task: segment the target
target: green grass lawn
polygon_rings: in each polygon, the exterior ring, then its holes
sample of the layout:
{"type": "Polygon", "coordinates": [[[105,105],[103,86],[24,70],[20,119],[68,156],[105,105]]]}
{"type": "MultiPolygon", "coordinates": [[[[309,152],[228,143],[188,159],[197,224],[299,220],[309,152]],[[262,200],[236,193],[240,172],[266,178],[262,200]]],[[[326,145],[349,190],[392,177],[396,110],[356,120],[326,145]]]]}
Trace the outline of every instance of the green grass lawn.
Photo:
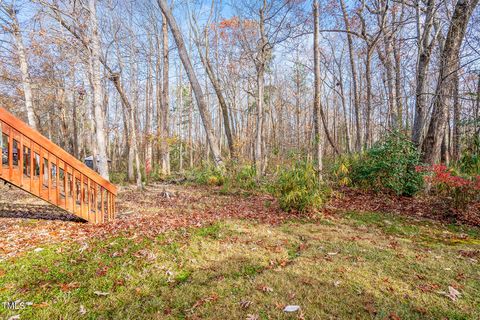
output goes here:
{"type": "Polygon", "coordinates": [[[86,245],[69,244],[46,247],[0,264],[0,301],[23,302],[21,310],[9,310],[0,304],[0,319],[20,315],[20,319],[294,319],[371,319],[480,319],[480,233],[478,229],[442,225],[431,221],[410,219],[381,214],[349,212],[328,219],[323,218],[313,221],[293,221],[276,226],[237,220],[230,220],[203,228],[185,229],[163,234],[153,239],[120,236],[100,241],[92,240],[86,245]],[[446,295],[450,285],[462,294],[455,301],[446,295]],[[300,305],[300,311],[287,314],[282,309],[287,305],[300,305]]]}

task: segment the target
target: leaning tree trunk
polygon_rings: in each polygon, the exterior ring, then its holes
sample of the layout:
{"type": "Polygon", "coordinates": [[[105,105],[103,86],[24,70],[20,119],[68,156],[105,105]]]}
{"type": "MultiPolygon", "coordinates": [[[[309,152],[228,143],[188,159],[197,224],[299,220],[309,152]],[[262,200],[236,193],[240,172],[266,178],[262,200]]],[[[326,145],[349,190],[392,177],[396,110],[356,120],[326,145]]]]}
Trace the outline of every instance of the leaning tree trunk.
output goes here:
{"type": "Polygon", "coordinates": [[[435,94],[433,104],[432,116],[426,137],[422,146],[422,161],[429,164],[435,164],[439,159],[444,130],[446,124],[448,111],[448,98],[451,92],[453,78],[458,67],[459,55],[461,47],[470,17],[479,0],[459,0],[456,5],[452,16],[450,25],[443,50],[441,54],[439,75],[435,94]]]}
{"type": "Polygon", "coordinates": [[[223,161],[220,150],[218,140],[213,129],[211,115],[206,102],[204,94],[188,55],[183,36],[169,7],[165,0],[157,0],[158,4],[168,23],[173,36],[176,43],[179,55],[196,97],[198,107],[207,137],[209,145],[213,155],[215,165],[219,167],[223,167],[223,161]]]}
{"type": "Polygon", "coordinates": [[[215,74],[212,67],[207,54],[204,54],[199,45],[198,47],[199,55],[215,91],[220,106],[224,124],[224,128],[230,153],[230,155],[234,160],[236,157],[236,153],[232,131],[231,129],[228,108],[228,106],[221,88],[220,83],[215,74]]]}

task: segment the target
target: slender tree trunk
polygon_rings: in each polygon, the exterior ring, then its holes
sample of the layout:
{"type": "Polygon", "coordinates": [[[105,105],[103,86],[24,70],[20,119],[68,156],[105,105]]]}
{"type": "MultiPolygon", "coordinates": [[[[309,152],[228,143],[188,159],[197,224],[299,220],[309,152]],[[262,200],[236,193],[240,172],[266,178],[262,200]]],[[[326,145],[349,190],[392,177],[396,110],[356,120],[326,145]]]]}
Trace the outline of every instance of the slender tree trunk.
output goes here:
{"type": "Polygon", "coordinates": [[[162,34],[163,38],[162,45],[163,67],[163,75],[162,90],[161,103],[162,101],[161,110],[162,108],[161,127],[162,137],[160,143],[160,148],[161,168],[162,174],[166,175],[170,175],[170,153],[168,140],[169,138],[169,52],[168,29],[167,22],[165,16],[166,15],[162,15],[162,34]]]}
{"type": "Polygon", "coordinates": [[[397,112],[396,105],[397,100],[395,99],[394,78],[394,68],[392,60],[392,39],[385,34],[383,37],[383,44],[384,52],[381,51],[381,49],[378,49],[379,56],[382,63],[385,68],[386,76],[386,82],[387,92],[389,107],[391,115],[391,122],[390,124],[393,129],[399,128],[398,121],[399,116],[397,112]]]}
{"type": "MultiPolygon", "coordinates": [[[[400,40],[396,39],[399,36],[395,35],[393,42],[393,53],[395,65],[395,94],[397,113],[397,121],[399,130],[403,130],[404,124],[403,110],[402,93],[402,76],[401,53],[401,47],[400,40]]],[[[403,10],[400,19],[401,22],[403,19],[403,10]]]]}
{"type": "Polygon", "coordinates": [[[371,46],[368,50],[365,63],[365,69],[366,91],[366,101],[367,99],[366,108],[366,117],[365,138],[365,148],[370,147],[372,139],[371,117],[372,113],[372,95],[371,72],[371,46]]]}
{"type": "Polygon", "coordinates": [[[349,56],[350,64],[351,68],[351,72],[353,87],[352,92],[354,100],[355,121],[356,131],[356,139],[355,141],[356,151],[360,151],[362,147],[361,129],[360,112],[360,106],[358,94],[357,74],[354,56],[354,51],[352,35],[348,32],[351,32],[349,20],[344,0],[340,0],[341,7],[343,15],[345,26],[347,33],[347,37],[349,56]]]}
{"type": "Polygon", "coordinates": [[[18,59],[19,59],[21,76],[25,102],[25,109],[27,116],[29,126],[37,130],[37,123],[34,110],[33,102],[32,89],[31,85],[32,83],[29,71],[29,67],[26,52],[20,27],[17,17],[15,8],[11,7],[8,10],[12,20],[12,33],[14,37],[16,46],[18,59]]]}
{"type": "Polygon", "coordinates": [[[474,123],[475,123],[474,128],[474,132],[476,133],[477,137],[479,140],[480,142],[480,73],[478,73],[477,93],[476,96],[476,103],[474,115],[475,116],[474,123]]]}
{"type": "Polygon", "coordinates": [[[145,169],[146,181],[147,181],[152,169],[153,148],[152,129],[153,102],[152,95],[153,97],[152,74],[152,65],[150,55],[152,51],[152,46],[150,46],[150,52],[147,61],[147,78],[145,82],[145,169]]]}
{"type": "MultiPolygon", "coordinates": [[[[434,22],[436,6],[436,0],[428,0],[427,5],[427,9],[423,32],[420,35],[420,22],[417,21],[418,29],[418,44],[419,42],[416,78],[416,86],[415,95],[416,97],[414,122],[412,130],[412,140],[415,145],[421,146],[423,139],[427,108],[427,98],[426,94],[428,75],[429,66],[435,40],[435,37],[431,38],[431,32],[434,22]]],[[[419,10],[420,1],[417,4],[417,10],[419,10]]],[[[419,19],[419,12],[417,12],[417,20],[419,19]]]]}
{"type": "Polygon", "coordinates": [[[452,152],[452,161],[457,162],[460,158],[461,147],[460,144],[460,134],[461,136],[460,128],[460,124],[461,106],[459,96],[459,70],[460,66],[458,63],[457,70],[453,76],[453,85],[452,83],[453,89],[453,134],[452,141],[453,145],[452,152]]]}
{"type": "Polygon", "coordinates": [[[263,126],[264,112],[263,108],[264,96],[264,70],[263,65],[259,65],[261,66],[257,66],[257,95],[256,99],[257,109],[256,111],[257,115],[256,129],[255,146],[255,164],[256,168],[257,178],[260,178],[263,174],[263,163],[262,146],[263,134],[262,136],[263,126]]]}
{"type": "Polygon", "coordinates": [[[189,156],[189,168],[192,169],[194,165],[193,144],[192,130],[193,124],[193,101],[191,85],[189,87],[188,95],[189,93],[188,120],[188,136],[189,156]]]}
{"type": "Polygon", "coordinates": [[[223,167],[223,162],[217,138],[214,132],[212,124],[211,115],[207,105],[205,99],[201,86],[197,78],[189,57],[185,45],[184,39],[172,13],[165,0],[157,0],[158,4],[168,23],[176,43],[179,55],[195,94],[199,111],[205,130],[210,148],[211,149],[216,166],[223,167]]]}
{"type": "Polygon", "coordinates": [[[314,131],[315,139],[314,137],[315,149],[315,159],[317,164],[317,168],[318,180],[322,182],[322,173],[323,169],[322,160],[322,148],[321,125],[320,114],[321,110],[320,101],[321,88],[320,83],[320,60],[319,37],[319,25],[318,0],[314,0],[313,7],[314,29],[314,91],[313,119],[314,125],[314,131]]]}

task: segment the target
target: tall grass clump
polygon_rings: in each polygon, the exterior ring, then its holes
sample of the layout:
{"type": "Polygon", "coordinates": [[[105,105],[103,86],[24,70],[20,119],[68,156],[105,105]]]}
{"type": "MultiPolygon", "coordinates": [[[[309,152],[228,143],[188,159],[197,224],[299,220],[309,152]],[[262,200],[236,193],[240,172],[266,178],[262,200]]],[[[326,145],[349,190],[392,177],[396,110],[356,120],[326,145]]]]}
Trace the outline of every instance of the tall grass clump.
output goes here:
{"type": "Polygon", "coordinates": [[[278,199],[280,207],[286,211],[296,211],[303,212],[320,208],[325,202],[329,193],[326,187],[320,184],[316,171],[312,163],[299,161],[290,167],[281,169],[278,173],[276,179],[270,187],[272,192],[278,199]]]}

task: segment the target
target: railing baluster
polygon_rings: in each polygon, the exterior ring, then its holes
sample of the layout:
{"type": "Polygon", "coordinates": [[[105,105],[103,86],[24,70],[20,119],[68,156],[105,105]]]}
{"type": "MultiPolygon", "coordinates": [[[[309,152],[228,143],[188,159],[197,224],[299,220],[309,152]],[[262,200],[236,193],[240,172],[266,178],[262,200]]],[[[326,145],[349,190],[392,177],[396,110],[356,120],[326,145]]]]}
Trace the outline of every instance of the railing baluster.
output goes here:
{"type": "Polygon", "coordinates": [[[8,140],[8,165],[9,175],[9,179],[12,180],[13,176],[13,140],[12,131],[10,127],[9,131],[8,140]]]}
{"type": "Polygon", "coordinates": [[[1,120],[0,122],[0,178],[3,174],[3,128],[3,124],[1,120]]]}
{"type": "Polygon", "coordinates": [[[17,154],[18,160],[19,181],[19,182],[22,187],[23,185],[23,177],[24,159],[23,140],[23,136],[24,135],[20,134],[19,139],[17,154]]]}

